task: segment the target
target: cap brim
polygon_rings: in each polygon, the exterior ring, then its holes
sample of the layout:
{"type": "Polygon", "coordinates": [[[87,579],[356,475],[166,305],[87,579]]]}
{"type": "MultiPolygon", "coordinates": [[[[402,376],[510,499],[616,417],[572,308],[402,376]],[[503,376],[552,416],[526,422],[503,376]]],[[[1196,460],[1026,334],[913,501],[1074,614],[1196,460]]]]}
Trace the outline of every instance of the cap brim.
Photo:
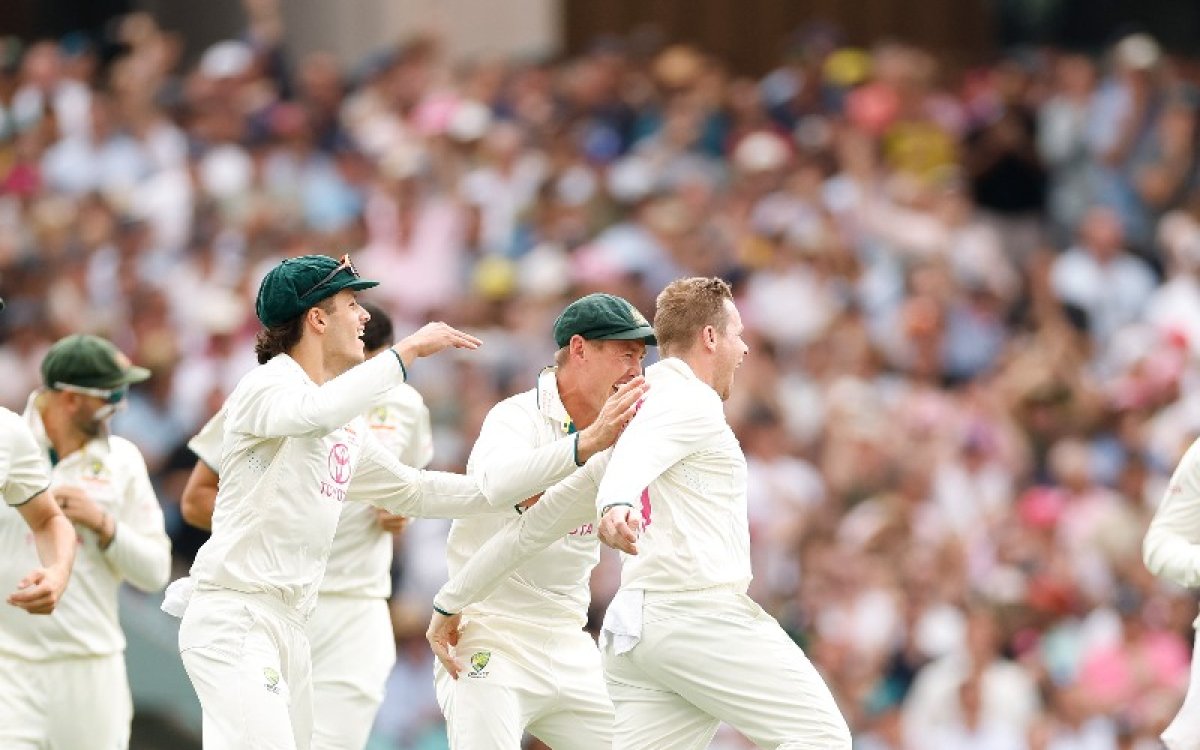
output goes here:
{"type": "Polygon", "coordinates": [[[643,340],[648,345],[657,346],[657,340],[653,328],[649,326],[639,326],[639,327],[595,337],[595,340],[643,340]]]}
{"type": "Polygon", "coordinates": [[[349,289],[353,291],[359,291],[378,286],[380,282],[372,280],[360,279],[356,279],[341,286],[339,289],[349,289]]]}
{"type": "Polygon", "coordinates": [[[142,382],[148,379],[151,375],[151,371],[145,368],[137,366],[131,366],[122,375],[119,385],[129,385],[142,382]]]}

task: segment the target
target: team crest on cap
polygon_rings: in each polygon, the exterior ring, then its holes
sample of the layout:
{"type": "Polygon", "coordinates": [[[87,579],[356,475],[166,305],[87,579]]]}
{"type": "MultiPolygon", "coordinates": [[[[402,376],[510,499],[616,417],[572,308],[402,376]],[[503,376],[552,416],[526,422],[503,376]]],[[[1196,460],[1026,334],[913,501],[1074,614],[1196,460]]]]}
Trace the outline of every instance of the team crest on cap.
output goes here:
{"type": "Polygon", "coordinates": [[[630,303],[627,303],[629,307],[629,311],[631,316],[636,323],[641,326],[650,326],[649,322],[641,312],[634,306],[630,303]]]}
{"type": "Polygon", "coordinates": [[[486,650],[476,652],[470,657],[471,670],[468,674],[468,676],[477,678],[486,677],[489,673],[484,670],[490,661],[491,652],[486,650]]]}

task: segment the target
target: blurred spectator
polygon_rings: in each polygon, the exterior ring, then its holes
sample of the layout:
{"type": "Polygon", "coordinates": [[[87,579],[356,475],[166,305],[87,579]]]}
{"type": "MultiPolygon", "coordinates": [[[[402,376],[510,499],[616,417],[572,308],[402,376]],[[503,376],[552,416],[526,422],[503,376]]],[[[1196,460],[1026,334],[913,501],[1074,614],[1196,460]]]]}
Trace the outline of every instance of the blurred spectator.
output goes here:
{"type": "MultiPolygon", "coordinates": [[[[181,446],[252,364],[253,298],[263,272],[284,255],[351,252],[362,273],[393,280],[375,297],[405,329],[435,317],[476,330],[487,343],[474,360],[429,362],[409,373],[432,412],[439,468],[460,469],[484,413],[550,358],[544,335],[569,297],[610,290],[649,310],[662,285],[682,274],[720,274],[733,283],[752,347],[726,411],[748,453],[756,596],[800,642],[829,681],[863,748],[1013,747],[1034,750],[1144,750],[1181,698],[1192,598],[1144,577],[1135,546],[1180,454],[1200,433],[1200,197],[1195,72],[1143,33],[1122,37],[1097,57],[1048,48],[1004,53],[993,63],[963,72],[927,50],[894,41],[852,48],[826,23],[799,30],[767,76],[748,77],[708,51],[645,34],[606,39],[567,60],[450,61],[436,36],[402,40],[344,68],[327,52],[290,59],[279,2],[247,2],[247,27],[184,65],[182,40],[142,12],[115,22],[111,39],[0,40],[0,297],[0,404],[16,408],[38,381],[37,365],[51,340],[80,330],[110,337],[156,372],[114,424],[145,452],[183,565],[195,546],[176,515],[181,446]]],[[[436,748],[441,738],[419,615],[444,577],[445,523],[419,522],[400,540],[395,581],[400,661],[378,729],[391,743],[436,748]]],[[[593,618],[613,594],[616,561],[607,556],[594,577],[593,618]]]]}

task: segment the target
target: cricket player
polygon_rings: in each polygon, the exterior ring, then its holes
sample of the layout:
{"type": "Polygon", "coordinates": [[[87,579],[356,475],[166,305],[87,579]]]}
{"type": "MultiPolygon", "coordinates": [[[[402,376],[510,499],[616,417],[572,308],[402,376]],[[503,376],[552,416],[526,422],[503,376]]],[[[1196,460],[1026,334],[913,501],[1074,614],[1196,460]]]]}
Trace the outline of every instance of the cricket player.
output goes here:
{"type": "Polygon", "coordinates": [[[823,679],[778,624],[745,594],[751,577],[746,502],[746,464],[740,446],[724,417],[722,403],[729,395],[735,371],[747,352],[740,317],[727,284],[719,279],[691,278],[670,283],[658,297],[654,328],[664,359],[647,370],[648,394],[613,450],[591,509],[580,509],[577,497],[549,494],[515,523],[508,524],[437,596],[429,636],[440,662],[455,664],[448,647],[458,635],[457,610],[494,587],[495,576],[545,542],[555,530],[587,516],[600,518],[599,539],[626,552],[621,588],[607,611],[600,639],[608,691],[615,707],[614,747],[623,750],[706,748],[721,720],[730,724],[762,748],[849,750],[850,733],[823,679]]]}
{"type": "MultiPolygon", "coordinates": [[[[396,654],[388,601],[392,589],[390,575],[394,534],[402,530],[407,519],[363,503],[351,502],[342,508],[316,607],[307,625],[312,657],[314,748],[320,750],[361,750],[366,745],[396,654]]],[[[423,469],[432,458],[433,448],[429,413],[419,393],[406,383],[393,387],[385,401],[366,416],[371,431],[390,453],[407,465],[423,469]]],[[[220,410],[187,445],[200,457],[182,495],[183,518],[196,527],[210,530],[217,485],[226,411],[220,410]]],[[[362,337],[368,358],[380,354],[393,344],[393,325],[385,311],[369,303],[361,303],[370,315],[362,337]]]]}
{"type": "MultiPolygon", "coordinates": [[[[1200,441],[1195,441],[1187,450],[1174,472],[1167,489],[1144,538],[1143,556],[1146,567],[1155,575],[1182,586],[1195,589],[1200,586],[1200,480],[1200,441]]],[[[1161,738],[1168,750],[1200,750],[1200,639],[1197,639],[1191,669],[1191,678],[1184,701],[1177,715],[1162,733],[1161,738]]],[[[1192,625],[1200,628],[1200,616],[1192,625]]]]}
{"type": "MultiPolygon", "coordinates": [[[[159,502],[152,487],[142,455],[131,442],[108,433],[109,418],[124,401],[129,385],[147,379],[149,371],[133,365],[112,343],[93,335],[71,335],[53,344],[40,365],[44,387],[31,394],[23,417],[36,447],[40,468],[50,474],[54,495],[65,517],[75,525],[78,546],[73,583],[49,618],[32,618],[7,607],[0,614],[0,748],[128,748],[133,710],[124,657],[126,641],[118,619],[118,589],[124,581],[147,593],[164,588],[170,573],[170,547],[159,502]]],[[[0,528],[5,555],[0,561],[0,586],[14,585],[37,560],[33,542],[26,540],[26,528],[13,516],[4,516],[0,528]]]]}
{"type": "MultiPolygon", "coordinates": [[[[23,609],[31,614],[42,615],[51,613],[58,603],[68,583],[75,556],[75,531],[59,507],[50,488],[49,474],[44,467],[39,450],[24,421],[12,411],[0,407],[0,495],[8,507],[15,508],[28,528],[31,538],[22,540],[22,546],[32,540],[40,565],[23,575],[6,601],[9,605],[23,609]]],[[[3,727],[13,723],[4,711],[5,702],[0,702],[0,740],[4,740],[3,727]]],[[[15,547],[2,546],[0,550],[9,556],[15,547]]],[[[0,672],[10,671],[6,663],[0,668],[0,672]]],[[[0,298],[0,311],[5,307],[4,299],[0,298]]]]}
{"type": "MultiPolygon", "coordinates": [[[[466,608],[465,626],[456,646],[471,663],[462,680],[457,669],[436,665],[437,696],[447,722],[450,743],[453,750],[519,749],[525,730],[553,748],[609,750],[612,746],[612,711],[595,642],[584,630],[590,598],[589,576],[600,555],[593,522],[563,530],[548,546],[499,582],[495,591],[466,608]]],[[[540,372],[534,388],[500,402],[488,413],[468,461],[468,472],[479,477],[486,494],[497,506],[532,490],[531,478],[544,475],[546,466],[557,466],[555,473],[573,474],[562,483],[589,482],[591,491],[581,502],[591,509],[598,478],[584,473],[597,470],[588,460],[609,448],[631,416],[645,390],[641,372],[647,345],[656,343],[650,323],[626,300],[607,294],[591,294],[568,305],[555,322],[556,364],[540,372]]],[[[508,520],[504,515],[455,520],[447,542],[448,567],[452,575],[508,520]]]]}
{"type": "MultiPolygon", "coordinates": [[[[199,552],[189,575],[169,587],[163,609],[182,618],[179,637],[180,655],[202,705],[205,748],[310,748],[313,728],[310,649],[305,630],[316,600],[343,503],[347,499],[369,502],[401,516],[452,517],[496,512],[473,477],[415,470],[400,463],[371,433],[363,414],[384,402],[415,360],[451,347],[475,349],[480,340],[439,322],[428,325],[366,362],[361,336],[369,315],[359,306],[355,292],[378,284],[361,278],[350,260],[308,255],[282,261],[266,275],[258,291],[256,313],[264,326],[255,348],[261,365],[242,379],[227,400],[219,473],[221,480],[212,520],[212,535],[199,552]]],[[[531,477],[532,495],[562,478],[549,471],[544,478],[531,477]]]]}

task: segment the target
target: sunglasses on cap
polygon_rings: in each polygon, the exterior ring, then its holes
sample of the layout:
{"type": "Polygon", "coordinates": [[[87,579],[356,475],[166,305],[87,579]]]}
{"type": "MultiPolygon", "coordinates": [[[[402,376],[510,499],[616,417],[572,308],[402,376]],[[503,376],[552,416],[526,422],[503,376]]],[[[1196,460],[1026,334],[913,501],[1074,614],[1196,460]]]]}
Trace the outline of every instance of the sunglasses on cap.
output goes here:
{"type": "Polygon", "coordinates": [[[337,267],[333,269],[330,273],[303,293],[300,297],[306,297],[313,292],[332,281],[337,275],[343,271],[348,271],[355,278],[360,278],[360,275],[350,259],[350,255],[347,253],[342,256],[337,267]]]}
{"type": "Polygon", "coordinates": [[[128,386],[121,386],[115,389],[102,389],[79,386],[57,382],[52,385],[53,390],[65,391],[99,398],[109,405],[117,405],[125,399],[128,393],[128,386]]]}

